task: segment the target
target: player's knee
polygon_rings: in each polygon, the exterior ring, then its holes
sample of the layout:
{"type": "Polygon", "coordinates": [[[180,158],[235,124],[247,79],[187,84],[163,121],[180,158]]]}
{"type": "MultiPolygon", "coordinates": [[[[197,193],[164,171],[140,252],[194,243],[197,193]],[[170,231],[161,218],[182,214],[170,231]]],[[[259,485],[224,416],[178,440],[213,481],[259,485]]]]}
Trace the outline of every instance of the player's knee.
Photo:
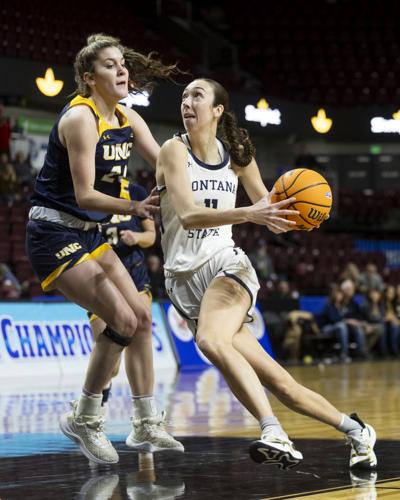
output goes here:
{"type": "Polygon", "coordinates": [[[127,312],[124,312],[118,315],[116,319],[115,330],[120,334],[126,337],[133,337],[137,329],[138,325],[138,321],[136,317],[133,312],[134,311],[127,310],[127,312]]]}
{"type": "Polygon", "coordinates": [[[152,316],[151,309],[146,307],[138,314],[138,329],[143,332],[147,334],[152,332],[152,316]]]}
{"type": "Polygon", "coordinates": [[[199,348],[202,352],[210,361],[214,362],[219,360],[223,358],[226,353],[227,349],[231,344],[221,339],[215,338],[208,336],[203,336],[198,333],[196,337],[196,342],[199,348]]]}

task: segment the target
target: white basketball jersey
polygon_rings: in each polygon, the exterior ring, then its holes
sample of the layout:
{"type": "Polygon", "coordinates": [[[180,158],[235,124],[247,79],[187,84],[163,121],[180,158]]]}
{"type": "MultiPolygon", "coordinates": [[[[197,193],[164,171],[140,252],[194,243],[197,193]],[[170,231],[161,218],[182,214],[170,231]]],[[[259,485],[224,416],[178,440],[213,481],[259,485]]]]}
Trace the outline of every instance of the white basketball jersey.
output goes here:
{"type": "MultiPolygon", "coordinates": [[[[160,187],[161,193],[160,207],[161,219],[161,243],[165,259],[164,269],[172,273],[180,273],[195,270],[221,249],[235,246],[232,236],[232,225],[227,225],[211,228],[192,229],[184,230],[173,208],[167,189],[160,187]]],[[[191,149],[187,134],[183,134],[180,136],[188,149],[188,156],[187,169],[193,195],[194,203],[198,206],[224,210],[235,208],[238,182],[237,176],[231,167],[230,158],[221,141],[217,140],[222,162],[217,165],[209,165],[196,158],[191,149]]]]}

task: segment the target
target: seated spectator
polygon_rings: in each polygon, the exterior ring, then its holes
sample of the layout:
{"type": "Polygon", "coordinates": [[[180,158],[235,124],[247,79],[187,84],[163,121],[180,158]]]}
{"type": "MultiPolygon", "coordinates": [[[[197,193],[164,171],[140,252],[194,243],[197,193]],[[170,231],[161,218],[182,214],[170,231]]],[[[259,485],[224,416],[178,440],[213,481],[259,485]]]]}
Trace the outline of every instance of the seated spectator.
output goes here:
{"type": "Polygon", "coordinates": [[[7,163],[0,163],[0,202],[7,203],[10,207],[17,198],[18,187],[17,178],[14,167],[10,161],[5,162],[7,163]]]}
{"type": "Polygon", "coordinates": [[[17,151],[15,157],[13,164],[17,178],[17,181],[21,191],[26,194],[30,194],[32,188],[33,182],[34,177],[32,167],[30,163],[28,158],[21,151],[17,151]]]}
{"type": "Polygon", "coordinates": [[[150,254],[147,258],[148,273],[149,275],[153,298],[158,299],[164,299],[168,297],[165,290],[165,281],[163,269],[160,257],[155,254],[150,254]]]}
{"type": "Polygon", "coordinates": [[[297,362],[301,359],[302,349],[302,339],[305,334],[318,335],[319,329],[315,321],[313,314],[307,311],[300,310],[299,301],[299,295],[298,291],[291,288],[289,281],[283,278],[276,283],[275,291],[269,294],[265,302],[266,309],[265,318],[268,329],[271,323],[271,315],[275,321],[275,329],[279,329],[282,350],[281,355],[288,361],[293,362],[297,362]],[[268,312],[270,308],[271,312],[268,312]]]}
{"type": "Polygon", "coordinates": [[[341,289],[337,286],[332,286],[328,299],[321,313],[317,317],[317,321],[321,329],[321,332],[328,337],[334,337],[340,344],[340,352],[339,357],[340,361],[347,363],[351,361],[349,354],[349,337],[350,333],[349,328],[344,318],[344,295],[341,289]]]}
{"type": "Polygon", "coordinates": [[[364,326],[364,313],[360,305],[355,298],[355,284],[350,278],[341,283],[340,288],[343,293],[343,319],[349,328],[350,335],[354,340],[356,344],[356,357],[360,359],[365,359],[369,357],[366,344],[366,336],[364,326]]]}
{"type": "Polygon", "coordinates": [[[388,353],[387,340],[385,328],[385,314],[382,293],[379,289],[375,289],[371,288],[367,293],[363,307],[365,320],[364,327],[367,338],[367,350],[370,351],[377,345],[379,346],[380,355],[387,356],[388,353]]]}
{"type": "Polygon", "coordinates": [[[377,267],[374,263],[368,263],[365,268],[365,270],[360,275],[356,284],[357,287],[360,293],[366,294],[370,290],[374,289],[375,290],[383,291],[384,287],[384,281],[382,277],[378,272],[377,267]]]}
{"type": "Polygon", "coordinates": [[[286,320],[286,329],[283,342],[283,348],[286,354],[288,361],[295,362],[300,360],[302,352],[302,340],[305,334],[318,335],[320,331],[313,314],[307,311],[299,310],[294,310],[287,313],[286,320]]]}
{"type": "Polygon", "coordinates": [[[19,299],[21,295],[21,286],[18,280],[7,265],[1,262],[0,267],[0,298],[3,300],[12,300],[19,299]]]}
{"type": "Polygon", "coordinates": [[[395,356],[398,356],[400,352],[400,320],[397,315],[396,308],[396,289],[393,285],[389,285],[385,288],[384,295],[384,308],[385,318],[386,336],[388,344],[388,348],[391,354],[395,356]]]}
{"type": "Polygon", "coordinates": [[[289,282],[285,279],[280,279],[275,285],[273,289],[269,291],[266,298],[263,302],[263,307],[262,305],[264,319],[276,354],[280,358],[284,357],[287,353],[283,353],[283,345],[282,340],[285,335],[286,328],[288,324],[288,316],[290,312],[299,310],[299,293],[295,290],[291,290],[289,282]]]}
{"type": "Polygon", "coordinates": [[[339,282],[342,282],[348,279],[352,280],[355,284],[357,284],[361,273],[356,263],[355,263],[351,261],[346,264],[346,265],[342,272],[340,273],[339,278],[339,282]]]}

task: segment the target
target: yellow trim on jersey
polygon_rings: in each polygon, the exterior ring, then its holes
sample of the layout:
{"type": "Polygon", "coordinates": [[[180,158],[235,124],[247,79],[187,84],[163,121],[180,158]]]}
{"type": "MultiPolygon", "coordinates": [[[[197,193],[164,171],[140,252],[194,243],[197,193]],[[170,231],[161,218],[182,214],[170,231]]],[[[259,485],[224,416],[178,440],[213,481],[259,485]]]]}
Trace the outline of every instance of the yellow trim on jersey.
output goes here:
{"type": "Polygon", "coordinates": [[[120,191],[120,198],[128,200],[131,200],[131,198],[129,190],[129,180],[126,178],[122,178],[120,181],[121,186],[120,191]]]}
{"type": "Polygon", "coordinates": [[[118,115],[122,118],[122,123],[120,126],[116,127],[108,123],[98,110],[96,105],[93,100],[77,95],[69,104],[69,108],[79,105],[85,105],[91,108],[94,113],[98,119],[98,131],[100,138],[105,131],[115,129],[120,129],[126,127],[130,127],[129,121],[127,117],[118,104],[116,107],[116,111],[118,115]]]}
{"type": "Polygon", "coordinates": [[[90,253],[90,257],[94,259],[96,258],[106,251],[112,249],[111,245],[107,243],[104,243],[98,247],[93,251],[90,253]]]}
{"type": "Polygon", "coordinates": [[[139,295],[148,295],[151,301],[153,300],[152,292],[149,290],[143,290],[139,292],[138,291],[139,295]]]}
{"type": "Polygon", "coordinates": [[[41,282],[41,286],[44,291],[46,291],[51,283],[57,278],[61,275],[64,270],[72,261],[72,259],[70,259],[70,260],[56,268],[46,279],[41,282]]]}

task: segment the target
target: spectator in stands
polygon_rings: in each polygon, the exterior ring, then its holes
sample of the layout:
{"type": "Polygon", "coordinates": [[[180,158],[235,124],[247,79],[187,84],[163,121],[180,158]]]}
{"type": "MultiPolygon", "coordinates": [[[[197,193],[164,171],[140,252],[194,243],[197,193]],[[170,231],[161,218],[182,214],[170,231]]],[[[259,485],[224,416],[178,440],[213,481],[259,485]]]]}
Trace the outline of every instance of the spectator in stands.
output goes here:
{"type": "Polygon", "coordinates": [[[152,293],[153,298],[158,299],[163,299],[167,298],[165,287],[165,280],[163,268],[160,257],[155,254],[150,254],[147,258],[148,275],[149,275],[152,293]]]}
{"type": "Polygon", "coordinates": [[[15,276],[10,269],[6,263],[0,263],[0,298],[3,300],[12,300],[19,299],[21,295],[21,286],[18,280],[15,276]]]}
{"type": "Polygon", "coordinates": [[[339,359],[343,362],[349,362],[352,360],[349,356],[349,336],[350,334],[349,327],[344,318],[344,295],[342,290],[337,285],[333,285],[326,303],[323,308],[322,312],[317,317],[318,324],[321,328],[321,332],[328,337],[334,337],[340,344],[340,350],[339,359]]]}
{"type": "Polygon", "coordinates": [[[5,203],[11,206],[17,197],[17,185],[18,187],[16,172],[6,153],[3,153],[1,158],[0,169],[0,202],[5,203]]]}
{"type": "Polygon", "coordinates": [[[283,278],[276,283],[275,290],[267,296],[266,304],[271,310],[266,312],[265,318],[268,328],[272,327],[274,331],[273,336],[278,337],[279,341],[282,345],[282,356],[290,362],[299,362],[301,355],[301,343],[303,335],[307,333],[314,334],[318,334],[319,330],[314,318],[313,314],[307,311],[300,310],[299,297],[298,291],[292,288],[288,280],[283,278]]]}
{"type": "Polygon", "coordinates": [[[385,287],[384,296],[384,304],[385,320],[386,334],[388,342],[388,346],[392,355],[398,356],[400,352],[400,321],[398,316],[396,312],[396,289],[393,285],[389,285],[385,287]]]}
{"type": "Polygon", "coordinates": [[[360,275],[356,284],[358,289],[360,293],[368,293],[369,290],[378,290],[383,291],[384,287],[384,282],[382,276],[378,273],[377,266],[373,263],[368,263],[365,268],[365,269],[360,275]]]}
{"type": "Polygon", "coordinates": [[[364,322],[364,313],[360,305],[355,298],[355,284],[350,278],[341,283],[340,288],[343,293],[343,319],[348,326],[352,337],[354,338],[356,345],[356,357],[360,359],[364,359],[368,357],[365,335],[364,322]]]}
{"type": "Polygon", "coordinates": [[[34,177],[31,164],[28,157],[26,157],[22,151],[17,151],[15,155],[15,159],[13,162],[18,184],[20,189],[23,193],[29,194],[33,185],[33,181],[34,177]]]}
{"type": "Polygon", "coordinates": [[[400,320],[400,285],[399,283],[396,287],[396,295],[394,301],[394,305],[396,313],[397,318],[400,320]]]}
{"type": "Polygon", "coordinates": [[[382,293],[380,289],[375,289],[373,288],[368,290],[363,307],[365,319],[364,328],[366,334],[367,350],[370,351],[377,345],[379,346],[380,355],[387,356],[388,352],[387,339],[385,327],[385,313],[382,293]]]}
{"type": "Polygon", "coordinates": [[[353,281],[356,285],[358,283],[360,275],[360,271],[356,263],[355,263],[351,261],[346,264],[346,265],[342,272],[340,273],[339,278],[339,282],[342,282],[349,279],[353,281]]]}

